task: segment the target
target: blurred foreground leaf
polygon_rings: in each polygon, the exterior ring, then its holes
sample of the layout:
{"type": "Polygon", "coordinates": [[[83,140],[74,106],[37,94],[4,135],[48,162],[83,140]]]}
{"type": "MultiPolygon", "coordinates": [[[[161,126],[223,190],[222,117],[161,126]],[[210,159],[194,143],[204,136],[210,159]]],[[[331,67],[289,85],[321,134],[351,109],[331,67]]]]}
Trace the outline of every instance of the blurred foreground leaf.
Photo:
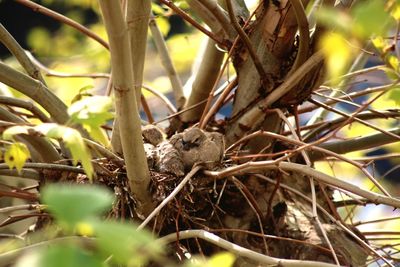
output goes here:
{"type": "Polygon", "coordinates": [[[85,219],[92,218],[100,214],[110,208],[113,201],[113,195],[106,189],[102,187],[91,185],[82,185],[52,184],[45,187],[42,191],[42,199],[43,203],[48,205],[48,209],[52,212],[55,217],[62,225],[66,225],[69,229],[73,229],[77,223],[84,221],[85,219]]]}

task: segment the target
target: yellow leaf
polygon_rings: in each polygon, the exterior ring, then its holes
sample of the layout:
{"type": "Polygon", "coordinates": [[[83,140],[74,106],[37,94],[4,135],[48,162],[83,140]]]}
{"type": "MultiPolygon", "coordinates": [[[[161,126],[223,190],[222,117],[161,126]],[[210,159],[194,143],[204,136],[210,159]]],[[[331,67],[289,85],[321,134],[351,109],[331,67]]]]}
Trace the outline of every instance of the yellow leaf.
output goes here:
{"type": "Polygon", "coordinates": [[[387,60],[388,60],[389,65],[396,71],[398,71],[399,65],[399,60],[396,56],[390,55],[389,55],[387,60]]]}
{"type": "Polygon", "coordinates": [[[330,33],[323,36],[320,43],[320,46],[323,50],[325,55],[328,74],[331,79],[335,79],[342,75],[346,69],[348,65],[351,58],[351,51],[347,41],[339,34],[334,33],[330,33]]]}
{"type": "Polygon", "coordinates": [[[379,36],[372,38],[372,42],[375,47],[379,50],[383,50],[383,49],[386,45],[386,43],[382,36],[379,36]]]}
{"type": "Polygon", "coordinates": [[[391,12],[391,16],[396,20],[398,21],[400,18],[400,5],[396,5],[391,12]]]}
{"type": "Polygon", "coordinates": [[[77,233],[83,236],[89,236],[89,237],[94,235],[94,229],[92,225],[86,222],[79,222],[81,223],[77,223],[76,227],[77,233]]]}
{"type": "Polygon", "coordinates": [[[226,252],[221,252],[223,253],[219,253],[213,256],[208,260],[208,265],[206,266],[213,267],[231,267],[235,261],[236,258],[235,257],[232,253],[226,252]]]}
{"type": "Polygon", "coordinates": [[[16,168],[19,173],[22,169],[27,159],[30,158],[30,153],[26,145],[22,143],[18,142],[16,142],[11,145],[5,153],[4,158],[5,163],[9,166],[10,169],[16,168]]]}

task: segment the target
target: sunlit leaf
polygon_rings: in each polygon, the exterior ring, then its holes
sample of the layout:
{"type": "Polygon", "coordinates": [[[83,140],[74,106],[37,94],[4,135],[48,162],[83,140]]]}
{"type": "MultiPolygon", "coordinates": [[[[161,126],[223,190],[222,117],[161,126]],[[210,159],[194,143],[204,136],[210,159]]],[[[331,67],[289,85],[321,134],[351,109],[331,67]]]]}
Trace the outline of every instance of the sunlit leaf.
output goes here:
{"type": "Polygon", "coordinates": [[[400,5],[397,4],[392,10],[391,13],[390,13],[393,18],[398,21],[399,19],[400,21],[400,5]]]}
{"type": "Polygon", "coordinates": [[[80,133],[75,129],[60,125],[52,123],[46,123],[35,127],[35,129],[50,138],[60,139],[64,142],[66,147],[70,150],[74,164],[76,165],[78,161],[80,161],[89,179],[92,179],[94,171],[91,162],[91,156],[86,146],[80,133]]]}
{"type": "Polygon", "coordinates": [[[371,40],[373,44],[377,49],[381,51],[386,47],[387,43],[383,38],[382,36],[377,36],[371,39],[371,40]]]}
{"type": "Polygon", "coordinates": [[[320,45],[323,50],[325,55],[329,78],[333,79],[337,78],[343,74],[346,69],[351,58],[351,51],[349,46],[346,40],[340,35],[335,33],[331,33],[323,36],[321,40],[320,45]]]}
{"type": "Polygon", "coordinates": [[[18,134],[26,134],[30,133],[28,131],[29,128],[25,126],[14,126],[6,129],[3,133],[3,139],[6,140],[14,140],[14,136],[18,134]]]}
{"type": "Polygon", "coordinates": [[[16,168],[18,172],[20,172],[25,164],[26,160],[30,158],[30,154],[29,150],[25,144],[18,142],[14,142],[16,143],[11,144],[8,148],[4,155],[4,159],[5,163],[9,166],[10,169],[16,168]]]}
{"type": "Polygon", "coordinates": [[[396,71],[398,71],[399,67],[399,60],[396,56],[392,55],[389,55],[387,59],[387,60],[389,64],[389,66],[390,66],[396,71]]]}
{"type": "Polygon", "coordinates": [[[114,198],[112,194],[106,188],[93,185],[59,184],[50,184],[42,189],[42,202],[47,205],[49,210],[60,223],[71,230],[78,224],[89,218],[91,218],[99,215],[103,212],[110,208],[114,198]]]}
{"type": "Polygon", "coordinates": [[[168,34],[168,33],[170,29],[170,25],[167,19],[168,18],[163,17],[159,17],[155,19],[158,26],[160,30],[164,37],[165,36],[168,34]]]}
{"type": "Polygon", "coordinates": [[[87,130],[91,137],[105,145],[108,145],[108,140],[105,133],[100,127],[105,124],[114,116],[110,111],[112,107],[112,101],[109,97],[101,96],[93,96],[91,97],[86,97],[74,103],[69,107],[68,112],[70,115],[71,121],[74,123],[82,124],[86,130],[87,130]]]}

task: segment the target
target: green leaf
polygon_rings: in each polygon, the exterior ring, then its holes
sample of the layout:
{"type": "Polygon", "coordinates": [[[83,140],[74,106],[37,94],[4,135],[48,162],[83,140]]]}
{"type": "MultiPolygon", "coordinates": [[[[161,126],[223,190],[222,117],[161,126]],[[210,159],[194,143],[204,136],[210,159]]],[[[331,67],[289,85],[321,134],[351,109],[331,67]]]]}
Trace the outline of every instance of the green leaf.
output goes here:
{"type": "Polygon", "coordinates": [[[86,146],[80,133],[75,129],[53,123],[45,123],[35,127],[35,129],[50,138],[58,139],[62,139],[64,141],[65,145],[70,151],[75,165],[80,161],[89,179],[92,179],[94,171],[91,162],[91,156],[86,146]]]}
{"type": "Polygon", "coordinates": [[[80,266],[89,267],[104,267],[106,266],[102,261],[100,257],[98,257],[80,247],[74,246],[71,244],[63,245],[58,245],[50,246],[44,250],[40,251],[40,256],[36,266],[28,265],[34,267],[76,267],[80,266]]]}
{"type": "Polygon", "coordinates": [[[9,167],[11,169],[15,167],[19,173],[22,169],[27,159],[30,158],[30,154],[29,150],[25,144],[19,142],[15,142],[9,146],[6,152],[5,151],[4,160],[5,162],[9,167]]]}
{"type": "Polygon", "coordinates": [[[100,222],[94,222],[93,224],[98,243],[98,247],[106,255],[113,255],[113,260],[118,263],[122,264],[126,264],[129,266],[140,266],[145,264],[150,257],[153,258],[160,254],[163,251],[160,243],[155,242],[151,234],[145,231],[137,231],[135,225],[131,224],[108,221],[104,221],[100,222]]]}
{"type": "Polygon", "coordinates": [[[106,137],[105,133],[101,134],[98,132],[103,131],[100,127],[108,122],[107,121],[113,118],[113,115],[110,111],[112,107],[112,102],[111,98],[103,96],[94,96],[90,97],[87,97],[75,102],[69,107],[68,112],[70,115],[72,123],[82,124],[86,130],[87,130],[91,137],[105,145],[108,145],[108,139],[104,137],[106,137]]]}
{"type": "Polygon", "coordinates": [[[393,100],[396,104],[396,105],[400,106],[400,88],[394,88],[391,90],[390,91],[388,95],[389,99],[393,100]]]}
{"type": "Polygon", "coordinates": [[[112,107],[112,102],[111,98],[103,96],[94,96],[90,97],[87,97],[74,103],[69,107],[68,112],[70,115],[73,122],[78,123],[87,124],[93,126],[99,126],[105,124],[109,119],[113,118],[113,114],[109,111],[112,107]]]}
{"type": "Polygon", "coordinates": [[[103,212],[110,208],[114,198],[110,191],[103,187],[92,185],[56,184],[50,184],[43,188],[41,196],[42,202],[47,205],[49,210],[60,223],[63,226],[70,230],[74,229],[77,224],[89,218],[92,218],[99,215],[103,212]]]}

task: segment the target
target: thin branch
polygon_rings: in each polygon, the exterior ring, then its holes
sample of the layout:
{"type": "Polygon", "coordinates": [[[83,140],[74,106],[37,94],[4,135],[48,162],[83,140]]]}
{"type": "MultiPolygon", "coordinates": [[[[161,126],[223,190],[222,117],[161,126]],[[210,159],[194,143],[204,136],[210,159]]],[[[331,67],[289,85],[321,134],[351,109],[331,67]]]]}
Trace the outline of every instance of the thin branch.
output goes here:
{"type": "Polygon", "coordinates": [[[267,79],[266,81],[267,76],[266,72],[252,45],[251,41],[238,22],[235,15],[232,4],[231,0],[225,0],[230,20],[247,49],[251,57],[262,82],[263,86],[266,86],[267,79]]]}
{"type": "Polygon", "coordinates": [[[86,144],[91,149],[98,152],[109,160],[110,160],[119,167],[123,167],[124,165],[124,160],[115,154],[111,151],[99,144],[89,139],[84,138],[84,140],[86,144]]]}
{"type": "Polygon", "coordinates": [[[183,231],[179,231],[178,233],[172,233],[163,237],[158,239],[159,242],[164,243],[169,243],[174,242],[178,239],[181,240],[193,238],[199,238],[232,252],[234,254],[238,256],[245,257],[253,260],[264,265],[269,265],[287,267],[332,267],[337,266],[332,264],[321,262],[301,260],[293,260],[276,258],[264,255],[230,242],[218,236],[206,231],[202,230],[187,230],[183,231]]]}
{"type": "Polygon", "coordinates": [[[161,210],[161,209],[171,201],[183,188],[186,184],[201,168],[201,166],[197,166],[193,168],[192,169],[182,180],[166,198],[157,206],[137,228],[139,230],[143,229],[161,210]]]}
{"type": "MultiPolygon", "coordinates": [[[[360,53],[354,61],[352,65],[349,69],[349,72],[353,72],[358,70],[364,66],[367,60],[367,59],[371,56],[364,53],[360,53]]],[[[322,121],[327,115],[329,111],[321,109],[321,110],[315,113],[310,119],[307,123],[307,125],[314,124],[315,122],[322,121]]],[[[341,90],[346,92],[350,86],[346,86],[346,85],[351,77],[346,77],[340,82],[339,87],[343,87],[345,88],[341,90]]],[[[333,91],[330,96],[333,97],[337,97],[340,93],[336,91],[333,91]]],[[[367,47],[369,46],[368,44],[367,47]]]]}
{"type": "MultiPolygon", "coordinates": [[[[85,174],[85,171],[80,167],[71,166],[59,164],[49,163],[34,163],[28,162],[24,164],[24,169],[46,169],[53,170],[70,172],[79,173],[85,174]]],[[[0,169],[9,169],[9,166],[5,163],[0,163],[0,169]]]]}
{"type": "Polygon", "coordinates": [[[182,83],[176,71],[170,56],[166,43],[162,34],[153,15],[151,13],[149,24],[153,39],[155,44],[163,66],[170,80],[171,85],[174,95],[175,101],[177,104],[178,109],[183,108],[184,104],[185,106],[186,99],[183,93],[182,83]]]}
{"type": "Polygon", "coordinates": [[[0,103],[5,105],[23,108],[29,111],[36,117],[43,122],[51,122],[51,121],[46,114],[45,114],[37,107],[31,102],[24,100],[6,96],[0,96],[0,103]]]}
{"type": "Polygon", "coordinates": [[[46,205],[36,204],[23,204],[21,205],[17,205],[8,207],[0,208],[0,213],[8,213],[16,211],[25,210],[40,210],[44,208],[45,206],[46,205]]]}
{"type": "Polygon", "coordinates": [[[24,50],[8,31],[4,28],[4,27],[0,22],[0,40],[15,57],[28,74],[30,76],[35,79],[40,81],[44,84],[46,84],[40,72],[31,61],[27,55],[25,54],[24,50]]]}
{"type": "Polygon", "coordinates": [[[346,114],[346,113],[329,106],[326,105],[319,101],[313,99],[309,99],[310,102],[323,108],[329,110],[342,116],[346,118],[342,123],[337,126],[339,127],[343,127],[343,124],[351,119],[352,120],[348,123],[352,123],[352,121],[355,121],[368,127],[378,131],[400,141],[400,137],[392,133],[370,123],[358,118],[358,117],[351,115],[346,114]]]}
{"type": "Polygon", "coordinates": [[[292,73],[296,70],[307,60],[309,53],[310,42],[309,27],[308,21],[302,2],[299,0],[290,0],[295,14],[299,30],[299,47],[297,53],[296,58],[291,69],[287,75],[288,76],[292,75],[292,73]]]}
{"type": "MultiPolygon", "coordinates": [[[[326,143],[320,145],[321,148],[340,154],[345,154],[350,152],[363,150],[381,146],[399,141],[397,139],[382,133],[376,133],[370,135],[358,137],[351,139],[326,143]]],[[[313,152],[311,155],[312,160],[316,160],[326,157],[321,153],[317,152],[313,152]]],[[[388,131],[393,134],[400,135],[400,128],[396,128],[388,131]]]]}
{"type": "Polygon", "coordinates": [[[170,8],[185,20],[193,26],[205,34],[217,43],[223,47],[225,47],[225,41],[224,41],[213,33],[206,29],[200,24],[193,19],[186,13],[181,9],[176,6],[172,1],[168,0],[160,0],[160,2],[161,2],[170,8]]]}
{"type": "MultiPolygon", "coordinates": [[[[22,135],[17,137],[17,140],[23,142],[28,145],[32,153],[31,154],[33,160],[40,161],[49,162],[53,162],[57,161],[61,159],[60,155],[53,145],[47,140],[41,137],[35,136],[26,136],[22,135]]],[[[18,124],[19,125],[26,124],[26,121],[20,117],[10,112],[2,107],[0,107],[0,120],[2,120],[18,124]]]]}
{"type": "MultiPolygon", "coordinates": [[[[391,265],[388,261],[384,258],[375,250],[367,243],[355,234],[349,229],[339,221],[334,218],[333,216],[317,203],[316,204],[319,210],[323,212],[328,218],[352,237],[362,246],[368,249],[379,258],[391,265]]],[[[281,184],[282,187],[291,192],[292,192],[306,200],[312,203],[312,199],[305,195],[301,192],[295,189],[291,186],[285,185],[286,184],[281,184]]],[[[271,183],[276,184],[276,181],[269,178],[263,175],[259,174],[254,175],[258,177],[271,183]]]]}
{"type": "Polygon", "coordinates": [[[151,93],[157,97],[163,102],[164,102],[166,106],[172,114],[177,112],[177,110],[175,107],[167,97],[161,93],[157,91],[157,90],[150,87],[146,85],[142,85],[142,88],[146,90],[151,93]]]}
{"type": "MultiPolygon", "coordinates": [[[[303,137],[304,141],[306,142],[313,139],[315,137],[327,130],[331,130],[335,128],[342,123],[348,118],[346,117],[340,117],[338,118],[333,120],[316,123],[314,126],[318,126],[318,127],[307,133],[307,135],[303,137]]],[[[363,121],[381,118],[385,119],[389,118],[398,119],[400,116],[400,110],[385,110],[387,111],[372,112],[366,111],[368,112],[362,112],[358,114],[354,117],[356,118],[363,121]]],[[[309,127],[313,126],[313,125],[309,125],[308,127],[309,127]]],[[[392,136],[391,134],[388,136],[392,136]]],[[[300,129],[303,130],[303,128],[300,129]]],[[[393,138],[396,139],[398,138],[393,138]]]]}
{"type": "Polygon", "coordinates": [[[147,119],[150,124],[154,123],[154,118],[151,112],[151,110],[148,104],[146,99],[143,94],[141,94],[140,99],[143,110],[146,115],[147,119]]]}
{"type": "MultiPolygon", "coordinates": [[[[368,94],[372,94],[378,92],[387,91],[393,88],[394,85],[398,85],[398,83],[394,84],[392,84],[367,88],[360,91],[349,93],[342,96],[336,97],[331,99],[324,102],[324,104],[329,105],[335,104],[339,101],[334,98],[342,99],[346,98],[350,98],[354,99],[354,98],[363,96],[368,94]]],[[[314,110],[320,108],[314,105],[309,105],[309,106],[299,109],[298,112],[299,114],[302,113],[310,112],[314,110]]],[[[311,125],[315,123],[307,123],[307,125],[311,125]]],[[[317,120],[315,121],[319,121],[321,120],[317,120]]],[[[319,122],[314,122],[317,123],[319,122]]]]}
{"type": "Polygon", "coordinates": [[[99,78],[104,78],[108,79],[110,78],[110,74],[106,73],[99,73],[79,74],[75,74],[56,71],[49,68],[44,65],[29,52],[30,51],[25,51],[25,53],[30,60],[31,60],[33,64],[39,68],[44,72],[46,76],[52,76],[62,78],[94,78],[92,79],[99,78]]]}
{"type": "Polygon", "coordinates": [[[108,43],[105,41],[99,36],[84,26],[67,17],[56,12],[31,1],[27,0],[16,0],[14,1],[25,6],[32,9],[33,11],[38,12],[70,26],[76,29],[85,35],[91,38],[101,44],[101,45],[107,49],[109,49],[108,43]]]}
{"type": "Polygon", "coordinates": [[[0,63],[0,81],[9,86],[26,95],[39,104],[46,110],[57,123],[64,124],[69,120],[69,116],[67,112],[67,108],[65,104],[52,92],[41,82],[30,77],[18,71],[17,71],[1,62],[0,63]]]}
{"type": "Polygon", "coordinates": [[[9,176],[22,178],[26,179],[30,179],[38,181],[41,181],[41,176],[37,171],[28,169],[23,169],[20,171],[18,171],[14,169],[11,170],[7,169],[3,169],[1,170],[0,171],[0,175],[3,176],[9,176]]]}
{"type": "Polygon", "coordinates": [[[221,26],[225,32],[227,36],[227,38],[231,39],[235,33],[235,31],[230,22],[225,10],[220,6],[216,0],[195,0],[193,1],[198,1],[208,9],[214,16],[218,21],[221,26]]]}

